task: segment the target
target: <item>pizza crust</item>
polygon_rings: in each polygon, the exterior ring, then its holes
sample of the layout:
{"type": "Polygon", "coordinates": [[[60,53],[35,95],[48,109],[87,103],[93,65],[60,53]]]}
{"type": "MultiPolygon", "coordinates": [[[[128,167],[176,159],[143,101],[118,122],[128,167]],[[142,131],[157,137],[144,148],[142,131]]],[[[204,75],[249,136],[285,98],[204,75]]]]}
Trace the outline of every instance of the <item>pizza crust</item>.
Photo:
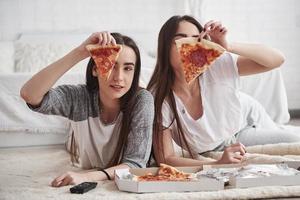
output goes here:
{"type": "Polygon", "coordinates": [[[113,48],[117,47],[120,48],[120,52],[122,48],[122,45],[116,44],[118,45],[109,45],[103,46],[99,44],[88,44],[90,45],[86,45],[86,49],[90,52],[90,51],[100,49],[113,48]]]}
{"type": "Polygon", "coordinates": [[[226,50],[222,46],[218,44],[205,39],[201,39],[200,43],[198,40],[200,38],[190,37],[185,37],[187,38],[183,38],[176,40],[175,41],[177,48],[181,48],[182,44],[188,44],[192,45],[199,44],[206,49],[212,49],[216,50],[221,53],[222,53],[226,50]]]}

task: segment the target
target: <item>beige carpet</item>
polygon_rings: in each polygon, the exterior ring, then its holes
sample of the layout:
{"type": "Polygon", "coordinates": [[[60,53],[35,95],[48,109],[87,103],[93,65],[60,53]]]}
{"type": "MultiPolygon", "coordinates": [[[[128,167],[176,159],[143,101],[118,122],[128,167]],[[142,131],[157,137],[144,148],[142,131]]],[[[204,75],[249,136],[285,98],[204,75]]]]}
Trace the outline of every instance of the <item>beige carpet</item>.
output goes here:
{"type": "MultiPolygon", "coordinates": [[[[148,199],[207,199],[257,199],[283,197],[300,197],[300,186],[283,186],[261,187],[245,189],[227,189],[222,191],[204,192],[168,193],[137,194],[118,191],[113,181],[99,182],[97,188],[83,195],[73,194],[68,193],[70,186],[59,188],[53,188],[48,185],[55,176],[68,170],[78,170],[71,167],[69,161],[69,156],[62,146],[54,146],[50,147],[38,147],[11,149],[0,149],[0,200],[14,200],[19,199],[23,200],[64,199],[78,199],[82,200],[87,199],[91,200],[96,199],[139,199],[143,200],[148,199]]],[[[300,159],[300,151],[291,150],[296,148],[300,149],[300,143],[292,147],[285,144],[269,147],[268,151],[272,152],[270,148],[278,149],[279,146],[284,149],[288,148],[296,155],[284,156],[275,156],[255,154],[249,155],[250,160],[260,163],[272,161],[278,161],[300,159]]],[[[256,151],[262,148],[257,147],[256,151]]],[[[256,152],[254,147],[252,152],[256,152]]]]}

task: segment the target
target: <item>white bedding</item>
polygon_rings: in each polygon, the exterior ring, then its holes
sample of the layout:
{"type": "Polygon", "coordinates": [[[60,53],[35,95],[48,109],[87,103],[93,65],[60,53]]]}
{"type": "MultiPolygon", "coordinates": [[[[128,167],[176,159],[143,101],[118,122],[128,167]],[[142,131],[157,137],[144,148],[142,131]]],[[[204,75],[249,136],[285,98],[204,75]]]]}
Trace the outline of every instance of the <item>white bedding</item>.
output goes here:
{"type": "MultiPolygon", "coordinates": [[[[137,194],[124,192],[120,192],[112,181],[99,182],[97,188],[83,195],[76,195],[68,193],[70,186],[55,188],[50,187],[49,183],[58,175],[69,170],[79,170],[70,166],[68,153],[65,151],[63,146],[51,146],[47,147],[7,148],[6,149],[0,148],[0,200],[11,200],[20,199],[24,200],[63,199],[78,199],[82,200],[87,199],[133,199],[189,199],[203,199],[207,200],[212,199],[247,199],[251,198],[256,199],[282,197],[300,197],[300,186],[283,186],[261,187],[245,189],[228,189],[221,191],[205,192],[175,193],[165,193],[137,194]]],[[[281,161],[276,157],[254,154],[255,159],[251,161],[264,162],[281,161]]],[[[296,159],[300,160],[298,151],[298,156],[281,157],[281,160],[289,160],[296,159]]]]}
{"type": "MultiPolygon", "coordinates": [[[[0,147],[19,146],[41,145],[50,144],[61,144],[65,142],[66,134],[69,128],[69,121],[59,116],[50,116],[44,115],[31,111],[20,96],[19,93],[21,86],[33,75],[29,74],[18,74],[10,74],[0,75],[0,141],[0,147]]],[[[80,74],[66,74],[58,81],[56,85],[63,84],[76,84],[84,82],[84,76],[80,74]]]]}
{"type": "Polygon", "coordinates": [[[271,117],[276,123],[283,124],[289,122],[290,116],[288,110],[288,106],[286,90],[283,79],[280,69],[276,69],[265,73],[249,76],[245,76],[241,77],[241,90],[253,97],[261,103],[271,117]]]}

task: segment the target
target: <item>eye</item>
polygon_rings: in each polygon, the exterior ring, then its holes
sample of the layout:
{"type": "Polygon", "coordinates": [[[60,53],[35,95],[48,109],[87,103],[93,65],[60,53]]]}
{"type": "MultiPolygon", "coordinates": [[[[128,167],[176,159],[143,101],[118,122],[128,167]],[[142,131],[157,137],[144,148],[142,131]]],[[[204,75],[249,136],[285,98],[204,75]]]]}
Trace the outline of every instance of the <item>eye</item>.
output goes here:
{"type": "Polygon", "coordinates": [[[135,68],[132,66],[125,66],[124,70],[127,71],[131,71],[135,68]]]}
{"type": "Polygon", "coordinates": [[[177,40],[187,37],[185,36],[175,36],[174,39],[174,41],[177,40]]]}
{"type": "Polygon", "coordinates": [[[183,38],[188,37],[187,34],[181,33],[176,33],[174,37],[174,40],[177,40],[183,38]]]}

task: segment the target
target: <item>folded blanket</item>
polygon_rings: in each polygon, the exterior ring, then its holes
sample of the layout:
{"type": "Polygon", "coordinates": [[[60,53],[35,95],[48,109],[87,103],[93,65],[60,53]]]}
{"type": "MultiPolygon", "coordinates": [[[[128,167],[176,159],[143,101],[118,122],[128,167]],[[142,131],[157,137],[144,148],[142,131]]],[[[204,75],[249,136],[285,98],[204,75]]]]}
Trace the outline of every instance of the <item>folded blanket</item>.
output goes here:
{"type": "Polygon", "coordinates": [[[247,147],[247,152],[252,153],[256,153],[274,155],[300,155],[300,143],[281,143],[279,144],[273,144],[259,145],[255,146],[247,147]]]}

